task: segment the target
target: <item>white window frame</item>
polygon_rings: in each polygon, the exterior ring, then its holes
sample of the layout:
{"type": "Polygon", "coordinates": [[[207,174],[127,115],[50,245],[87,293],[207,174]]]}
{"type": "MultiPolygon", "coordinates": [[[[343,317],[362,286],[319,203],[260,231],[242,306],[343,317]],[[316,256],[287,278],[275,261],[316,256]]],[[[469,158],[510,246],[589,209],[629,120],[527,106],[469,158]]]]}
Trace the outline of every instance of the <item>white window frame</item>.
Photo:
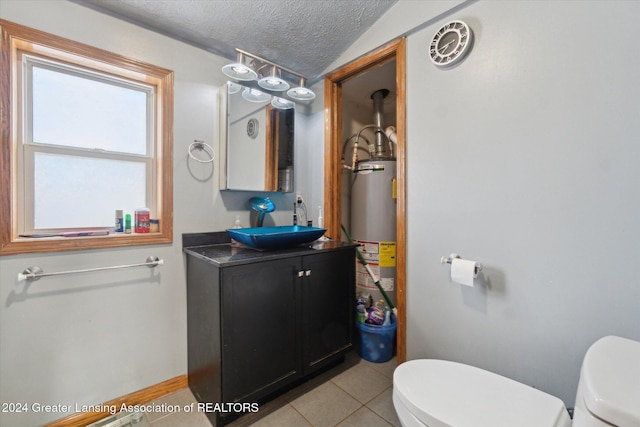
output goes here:
{"type": "Polygon", "coordinates": [[[18,178],[18,204],[22,213],[18,218],[18,227],[22,235],[68,231],[74,231],[74,229],[36,229],[34,224],[35,208],[34,176],[35,172],[34,160],[36,153],[48,153],[90,158],[125,161],[145,164],[146,170],[146,198],[144,205],[155,208],[155,197],[156,183],[154,179],[155,173],[155,142],[154,119],[153,111],[154,105],[154,88],[148,85],[127,80],[84,69],[24,53],[21,58],[21,85],[22,89],[19,93],[24,95],[22,102],[23,110],[18,125],[23,135],[21,139],[23,147],[18,153],[18,169],[23,172],[18,178]],[[147,96],[146,146],[144,155],[66,146],[60,145],[37,143],[33,138],[33,66],[66,74],[145,92],[147,96]]]}
{"type": "Polygon", "coordinates": [[[0,255],[8,254],[57,251],[169,243],[173,240],[172,208],[173,94],[173,71],[143,63],[108,52],[0,19],[2,51],[0,70],[2,124],[0,146],[0,211],[0,255]],[[106,236],[29,238],[19,236],[36,231],[33,226],[33,201],[29,199],[29,186],[33,187],[33,160],[35,152],[74,153],[87,157],[113,159],[128,158],[147,163],[147,206],[153,207],[160,222],[160,233],[112,234],[106,236]],[[35,65],[102,81],[149,91],[147,124],[148,128],[147,154],[143,156],[132,154],[34,143],[31,135],[30,68],[35,65]]]}

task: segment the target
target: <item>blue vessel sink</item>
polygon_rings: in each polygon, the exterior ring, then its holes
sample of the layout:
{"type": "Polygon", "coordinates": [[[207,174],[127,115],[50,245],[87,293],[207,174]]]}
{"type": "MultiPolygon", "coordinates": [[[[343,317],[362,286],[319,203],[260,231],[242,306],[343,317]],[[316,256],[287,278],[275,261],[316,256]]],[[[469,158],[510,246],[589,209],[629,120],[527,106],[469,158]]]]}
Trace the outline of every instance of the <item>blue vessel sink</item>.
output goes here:
{"type": "Polygon", "coordinates": [[[280,226],[227,229],[226,231],[231,238],[245,245],[258,249],[281,249],[315,241],[325,233],[326,229],[322,228],[293,225],[288,226],[280,226]]]}

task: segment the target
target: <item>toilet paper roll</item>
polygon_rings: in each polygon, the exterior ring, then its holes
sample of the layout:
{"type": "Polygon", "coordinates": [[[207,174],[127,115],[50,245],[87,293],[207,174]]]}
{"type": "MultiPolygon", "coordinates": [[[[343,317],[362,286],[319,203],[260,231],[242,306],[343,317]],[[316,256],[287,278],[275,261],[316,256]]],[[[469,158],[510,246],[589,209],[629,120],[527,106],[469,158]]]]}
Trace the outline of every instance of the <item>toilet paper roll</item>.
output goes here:
{"type": "Polygon", "coordinates": [[[454,258],[451,264],[451,279],[453,282],[468,286],[473,287],[474,283],[474,279],[477,275],[476,271],[477,263],[476,261],[466,260],[454,258]]]}

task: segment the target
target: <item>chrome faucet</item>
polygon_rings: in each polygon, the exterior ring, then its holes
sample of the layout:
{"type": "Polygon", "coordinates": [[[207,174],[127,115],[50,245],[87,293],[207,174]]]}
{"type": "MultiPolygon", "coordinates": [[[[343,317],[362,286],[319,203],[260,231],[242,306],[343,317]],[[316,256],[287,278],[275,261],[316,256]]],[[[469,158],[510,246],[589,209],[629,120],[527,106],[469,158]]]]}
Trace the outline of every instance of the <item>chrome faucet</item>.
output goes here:
{"type": "Polygon", "coordinates": [[[266,213],[273,212],[275,209],[275,204],[267,197],[254,197],[250,199],[250,203],[252,208],[259,213],[257,223],[257,227],[262,227],[263,225],[264,217],[266,213]]]}

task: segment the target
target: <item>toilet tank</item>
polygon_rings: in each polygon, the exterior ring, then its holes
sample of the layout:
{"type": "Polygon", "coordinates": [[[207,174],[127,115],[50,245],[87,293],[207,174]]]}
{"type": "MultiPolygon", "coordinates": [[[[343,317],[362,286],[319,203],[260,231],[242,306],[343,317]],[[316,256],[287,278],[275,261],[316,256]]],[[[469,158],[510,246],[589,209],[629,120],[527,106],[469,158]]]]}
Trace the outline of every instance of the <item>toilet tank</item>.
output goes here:
{"type": "Polygon", "coordinates": [[[573,427],[598,427],[602,426],[635,427],[640,426],[640,342],[615,336],[607,336],[597,341],[590,347],[585,355],[581,371],[577,393],[574,414],[573,427]]]}

